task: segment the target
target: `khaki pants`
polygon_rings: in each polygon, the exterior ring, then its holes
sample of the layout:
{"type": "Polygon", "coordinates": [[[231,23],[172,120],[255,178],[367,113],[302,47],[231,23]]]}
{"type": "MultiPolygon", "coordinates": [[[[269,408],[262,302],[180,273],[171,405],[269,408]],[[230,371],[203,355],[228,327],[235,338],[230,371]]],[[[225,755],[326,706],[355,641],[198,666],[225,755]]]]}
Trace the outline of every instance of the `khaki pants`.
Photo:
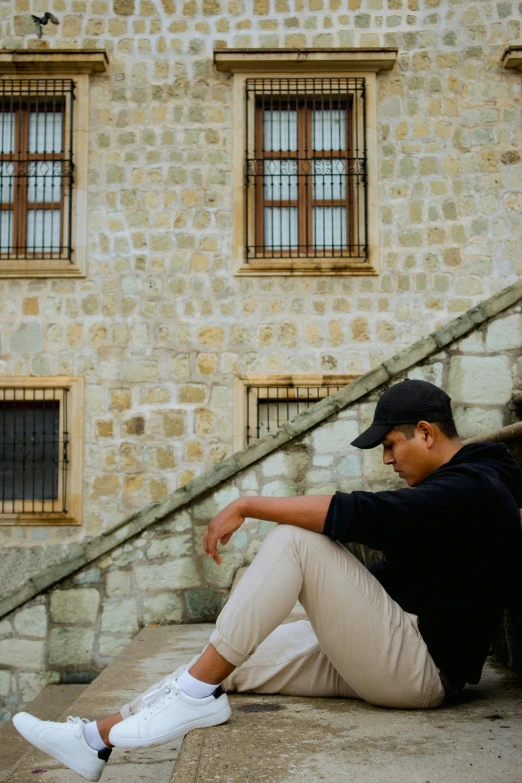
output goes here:
{"type": "MultiPolygon", "coordinates": [[[[223,683],[223,689],[230,691],[322,697],[360,698],[372,704],[386,707],[427,709],[442,705],[445,693],[438,670],[418,630],[416,615],[404,611],[360,562],[340,544],[323,535],[293,526],[279,525],[265,539],[256,557],[222,611],[209,641],[224,658],[238,667],[223,683]],[[299,599],[310,620],[281,625],[288,616],[299,599]]],[[[142,695],[121,710],[124,718],[141,708],[142,695]]],[[[191,661],[176,674],[191,666],[191,661]]]]}

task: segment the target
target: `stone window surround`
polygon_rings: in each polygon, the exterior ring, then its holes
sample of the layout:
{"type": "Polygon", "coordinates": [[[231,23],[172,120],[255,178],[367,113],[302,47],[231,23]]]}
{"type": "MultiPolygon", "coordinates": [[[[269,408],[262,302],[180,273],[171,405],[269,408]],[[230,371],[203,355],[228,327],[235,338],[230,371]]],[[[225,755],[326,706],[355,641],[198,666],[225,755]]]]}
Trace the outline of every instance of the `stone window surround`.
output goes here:
{"type": "Polygon", "coordinates": [[[0,526],[45,525],[80,525],[82,521],[83,465],[83,397],[84,381],[83,377],[61,376],[25,377],[1,376],[0,381],[0,388],[33,389],[45,389],[68,390],[68,462],[66,495],[68,508],[67,513],[47,513],[43,512],[12,514],[0,514],[0,526]]]}
{"type": "Polygon", "coordinates": [[[25,78],[73,78],[75,85],[73,140],[74,179],[72,206],[73,213],[71,242],[73,249],[73,263],[66,260],[44,259],[32,259],[0,260],[0,278],[10,278],[85,277],[87,256],[87,181],[89,114],[89,79],[91,75],[102,75],[107,73],[109,61],[104,50],[14,50],[10,51],[2,50],[0,54],[0,79],[25,78]]]}
{"type": "MultiPolygon", "coordinates": [[[[234,425],[233,429],[234,451],[240,451],[247,446],[246,437],[247,387],[259,387],[263,388],[270,387],[286,388],[293,387],[313,387],[344,386],[360,377],[352,374],[341,374],[337,373],[331,374],[304,374],[255,374],[237,375],[234,379],[234,425]]],[[[258,440],[253,437],[252,442],[258,440]]]]}
{"type": "Polygon", "coordinates": [[[218,71],[231,73],[233,80],[233,138],[242,141],[234,144],[233,175],[234,231],[233,254],[235,276],[274,276],[375,275],[379,274],[379,249],[377,158],[377,73],[383,70],[391,70],[396,62],[398,50],[394,48],[336,49],[227,49],[214,51],[214,64],[218,71]],[[245,130],[244,105],[245,80],[249,77],[268,75],[277,78],[286,78],[290,73],[311,78],[346,75],[363,77],[366,81],[366,118],[368,173],[368,236],[369,252],[367,260],[315,258],[277,259],[256,259],[246,262],[245,255],[244,186],[244,134],[245,130]]]}

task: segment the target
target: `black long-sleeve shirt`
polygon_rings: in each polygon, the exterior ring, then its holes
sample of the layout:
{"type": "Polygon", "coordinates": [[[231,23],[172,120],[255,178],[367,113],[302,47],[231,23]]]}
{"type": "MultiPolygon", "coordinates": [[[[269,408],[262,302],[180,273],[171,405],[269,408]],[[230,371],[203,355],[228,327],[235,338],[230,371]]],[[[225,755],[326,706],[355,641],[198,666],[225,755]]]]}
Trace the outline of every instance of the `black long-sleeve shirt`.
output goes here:
{"type": "Polygon", "coordinates": [[[520,568],[521,542],[519,509],[522,505],[522,472],[504,444],[475,443],[464,446],[447,462],[414,487],[378,492],[355,491],[349,494],[337,492],[332,499],[326,518],[324,533],[331,538],[343,542],[357,542],[383,552],[384,558],[369,568],[392,598],[405,610],[419,616],[419,629],[437,666],[453,684],[477,683],[495,631],[509,596],[514,574],[520,568]]]}

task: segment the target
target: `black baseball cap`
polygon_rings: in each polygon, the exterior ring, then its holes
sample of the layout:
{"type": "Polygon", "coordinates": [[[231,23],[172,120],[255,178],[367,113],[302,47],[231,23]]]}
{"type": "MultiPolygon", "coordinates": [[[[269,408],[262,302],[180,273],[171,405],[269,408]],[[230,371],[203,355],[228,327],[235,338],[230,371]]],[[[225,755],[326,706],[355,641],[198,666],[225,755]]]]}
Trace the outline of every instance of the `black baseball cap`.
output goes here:
{"type": "Polygon", "coordinates": [[[400,424],[416,424],[422,420],[430,422],[452,420],[453,416],[450,403],[451,398],[442,390],[433,384],[425,381],[407,379],[394,385],[385,391],[378,400],[371,426],[350,444],[361,449],[370,449],[378,446],[393,427],[400,424]]]}

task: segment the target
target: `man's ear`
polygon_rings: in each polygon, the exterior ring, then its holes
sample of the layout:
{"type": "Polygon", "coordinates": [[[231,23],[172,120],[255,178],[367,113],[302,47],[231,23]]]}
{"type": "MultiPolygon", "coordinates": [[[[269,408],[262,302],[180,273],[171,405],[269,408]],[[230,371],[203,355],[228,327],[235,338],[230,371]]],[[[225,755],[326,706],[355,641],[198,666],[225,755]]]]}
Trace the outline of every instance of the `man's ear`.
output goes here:
{"type": "Polygon", "coordinates": [[[429,443],[430,441],[433,442],[434,436],[434,429],[433,425],[428,422],[424,421],[419,421],[416,427],[420,430],[423,441],[429,443]]]}

